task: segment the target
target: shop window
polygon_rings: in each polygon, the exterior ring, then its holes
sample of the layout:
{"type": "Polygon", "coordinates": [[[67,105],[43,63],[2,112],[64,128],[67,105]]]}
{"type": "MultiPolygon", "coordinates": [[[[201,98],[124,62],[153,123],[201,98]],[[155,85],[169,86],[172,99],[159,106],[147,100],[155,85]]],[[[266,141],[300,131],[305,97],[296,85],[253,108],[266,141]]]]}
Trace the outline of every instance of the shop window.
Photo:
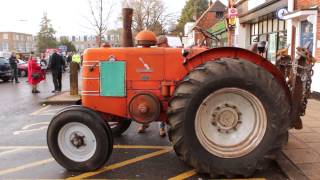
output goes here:
{"type": "Polygon", "coordinates": [[[275,19],[273,21],[273,32],[277,32],[278,30],[278,21],[279,20],[275,19]]]}
{"type": "Polygon", "coordinates": [[[279,37],[278,45],[278,49],[283,49],[287,47],[287,31],[281,31],[283,32],[279,32],[278,38],[279,37]]]}
{"type": "Polygon", "coordinates": [[[258,28],[259,26],[257,22],[254,26],[255,28],[255,35],[259,34],[258,33],[258,28]]]}
{"type": "Polygon", "coordinates": [[[313,28],[313,24],[308,21],[304,20],[306,21],[301,21],[301,29],[300,42],[300,46],[306,47],[306,48],[308,47],[310,52],[313,52],[313,45],[314,39],[313,28]]]}
{"type": "Polygon", "coordinates": [[[264,21],[263,22],[263,33],[267,33],[268,29],[268,21],[266,20],[264,21]]]}
{"type": "Polygon", "coordinates": [[[268,31],[269,33],[273,32],[272,25],[272,19],[269,19],[268,22],[268,31]]]}
{"type": "Polygon", "coordinates": [[[268,35],[268,40],[269,38],[268,45],[268,51],[267,55],[268,59],[272,61],[273,62],[277,61],[276,60],[277,44],[277,33],[272,33],[268,35]]]}
{"type": "Polygon", "coordinates": [[[257,33],[262,34],[263,32],[263,22],[259,22],[259,32],[257,33]]]}
{"type": "Polygon", "coordinates": [[[279,20],[279,31],[281,31],[285,30],[285,21],[281,20],[279,20]]]}

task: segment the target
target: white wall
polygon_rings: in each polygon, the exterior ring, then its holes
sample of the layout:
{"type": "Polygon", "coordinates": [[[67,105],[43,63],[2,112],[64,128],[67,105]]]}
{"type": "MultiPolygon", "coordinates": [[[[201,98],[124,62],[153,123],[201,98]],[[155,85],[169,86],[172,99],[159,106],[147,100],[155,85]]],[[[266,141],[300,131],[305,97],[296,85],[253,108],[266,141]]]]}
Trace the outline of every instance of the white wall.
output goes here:
{"type": "Polygon", "coordinates": [[[316,63],[313,69],[314,70],[314,74],[312,79],[312,83],[311,90],[312,91],[320,92],[320,63],[316,63]]]}

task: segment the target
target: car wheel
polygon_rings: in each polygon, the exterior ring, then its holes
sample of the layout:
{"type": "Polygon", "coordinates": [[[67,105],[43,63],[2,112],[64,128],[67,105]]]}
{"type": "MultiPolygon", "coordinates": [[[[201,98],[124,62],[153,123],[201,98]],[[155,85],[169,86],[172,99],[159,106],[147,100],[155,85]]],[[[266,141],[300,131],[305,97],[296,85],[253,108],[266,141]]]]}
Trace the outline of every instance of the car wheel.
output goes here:
{"type": "Polygon", "coordinates": [[[22,77],[26,77],[27,75],[27,71],[25,70],[21,70],[20,73],[21,78],[22,77]]]}

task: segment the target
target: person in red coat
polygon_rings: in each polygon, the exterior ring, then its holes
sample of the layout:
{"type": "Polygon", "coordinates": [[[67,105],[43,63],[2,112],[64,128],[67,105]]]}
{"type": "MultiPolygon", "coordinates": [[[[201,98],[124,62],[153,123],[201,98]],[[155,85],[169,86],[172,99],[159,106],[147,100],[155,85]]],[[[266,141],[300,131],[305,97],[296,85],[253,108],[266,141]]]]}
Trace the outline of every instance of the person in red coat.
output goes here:
{"type": "Polygon", "coordinates": [[[41,68],[39,64],[37,62],[34,56],[34,54],[32,51],[29,59],[28,62],[28,81],[31,86],[32,84],[32,93],[39,93],[41,92],[37,89],[37,85],[43,80],[44,80],[44,76],[41,70],[41,68]]]}

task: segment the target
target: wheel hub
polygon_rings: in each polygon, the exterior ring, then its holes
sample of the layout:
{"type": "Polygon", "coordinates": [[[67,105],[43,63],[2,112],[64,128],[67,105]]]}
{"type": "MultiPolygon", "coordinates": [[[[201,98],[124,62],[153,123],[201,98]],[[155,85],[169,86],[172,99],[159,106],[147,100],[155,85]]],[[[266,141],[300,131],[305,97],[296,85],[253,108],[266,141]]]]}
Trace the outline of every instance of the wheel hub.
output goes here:
{"type": "Polygon", "coordinates": [[[217,107],[212,115],[212,125],[217,127],[217,130],[220,132],[224,133],[228,133],[233,130],[236,130],[238,125],[241,123],[240,118],[241,114],[236,106],[225,104],[225,105],[217,107]]]}
{"type": "Polygon", "coordinates": [[[76,147],[78,149],[81,147],[86,145],[84,140],[85,136],[77,135],[79,134],[75,133],[71,136],[73,136],[71,139],[71,141],[72,145],[76,147]]]}

